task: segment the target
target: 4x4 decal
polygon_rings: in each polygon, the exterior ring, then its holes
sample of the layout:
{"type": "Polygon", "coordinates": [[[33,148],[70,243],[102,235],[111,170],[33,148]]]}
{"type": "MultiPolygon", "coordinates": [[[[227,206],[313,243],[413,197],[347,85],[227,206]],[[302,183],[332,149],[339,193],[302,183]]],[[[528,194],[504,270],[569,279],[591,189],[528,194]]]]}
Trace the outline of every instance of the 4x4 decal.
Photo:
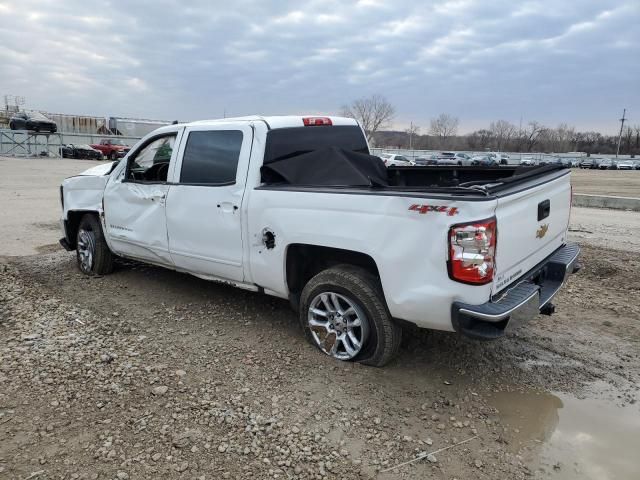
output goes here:
{"type": "Polygon", "coordinates": [[[436,205],[426,205],[412,204],[408,210],[417,212],[421,214],[425,214],[429,212],[445,213],[449,216],[455,216],[458,212],[457,207],[442,206],[436,205]]]}

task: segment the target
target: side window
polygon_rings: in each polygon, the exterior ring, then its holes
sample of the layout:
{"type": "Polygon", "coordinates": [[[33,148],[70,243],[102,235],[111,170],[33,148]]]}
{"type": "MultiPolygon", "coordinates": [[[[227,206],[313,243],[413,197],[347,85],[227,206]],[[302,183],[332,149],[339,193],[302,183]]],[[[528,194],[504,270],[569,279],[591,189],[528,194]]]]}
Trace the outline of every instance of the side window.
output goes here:
{"type": "Polygon", "coordinates": [[[211,131],[193,131],[189,133],[183,156],[180,178],[180,183],[187,184],[203,184],[212,185],[231,184],[235,183],[238,162],[243,138],[243,133],[239,130],[213,130],[211,131]]]}
{"type": "Polygon", "coordinates": [[[174,146],[176,135],[172,134],[166,136],[160,137],[153,140],[129,158],[127,168],[127,179],[131,181],[146,182],[166,182],[169,168],[169,164],[174,146]]]}

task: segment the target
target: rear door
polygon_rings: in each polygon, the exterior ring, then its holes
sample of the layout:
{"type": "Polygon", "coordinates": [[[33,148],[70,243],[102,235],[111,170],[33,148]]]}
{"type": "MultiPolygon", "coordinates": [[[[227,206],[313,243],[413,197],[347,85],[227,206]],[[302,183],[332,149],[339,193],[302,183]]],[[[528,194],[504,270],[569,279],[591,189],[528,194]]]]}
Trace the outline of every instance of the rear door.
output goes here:
{"type": "Polygon", "coordinates": [[[242,212],[241,208],[253,138],[253,129],[246,123],[228,123],[223,125],[188,127],[185,131],[168,195],[166,212],[170,253],[176,267],[199,275],[237,281],[243,281],[243,263],[242,212]]]}
{"type": "Polygon", "coordinates": [[[570,176],[567,170],[552,173],[541,181],[515,187],[518,191],[504,196],[498,199],[496,210],[497,226],[498,230],[496,252],[496,271],[493,284],[493,293],[500,291],[526,273],[565,243],[569,220],[571,196],[570,176]]]}

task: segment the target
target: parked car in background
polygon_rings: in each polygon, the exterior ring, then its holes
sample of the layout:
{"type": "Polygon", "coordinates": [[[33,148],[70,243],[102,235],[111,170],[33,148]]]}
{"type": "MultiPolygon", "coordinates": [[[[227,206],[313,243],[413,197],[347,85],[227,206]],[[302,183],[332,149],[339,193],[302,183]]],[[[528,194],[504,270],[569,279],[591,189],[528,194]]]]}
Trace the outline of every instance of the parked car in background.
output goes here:
{"type": "Polygon", "coordinates": [[[450,158],[455,160],[455,164],[462,166],[465,165],[471,165],[471,156],[465,153],[459,152],[441,152],[440,158],[450,158]]]}
{"type": "Polygon", "coordinates": [[[557,157],[544,157],[539,161],[538,165],[542,166],[549,165],[565,165],[566,167],[566,164],[561,158],[557,157]]]}
{"type": "Polygon", "coordinates": [[[388,154],[384,153],[379,156],[387,167],[392,166],[410,166],[415,164],[406,157],[402,155],[396,154],[388,154]]]}
{"type": "Polygon", "coordinates": [[[63,158],[89,159],[103,160],[103,155],[101,151],[93,148],[90,146],[85,144],[81,145],[73,144],[67,144],[60,147],[60,153],[63,158]]]}
{"type": "Polygon", "coordinates": [[[438,157],[435,155],[429,155],[431,156],[423,157],[418,157],[414,159],[414,164],[420,166],[436,165],[438,157]]]}
{"type": "Polygon", "coordinates": [[[533,166],[537,165],[537,162],[535,158],[530,156],[526,156],[528,157],[522,157],[521,162],[520,160],[520,165],[525,166],[533,166]]]}
{"type": "Polygon", "coordinates": [[[495,157],[487,155],[479,155],[477,156],[473,156],[470,161],[470,164],[474,166],[497,166],[499,165],[495,157]]]}
{"type": "Polygon", "coordinates": [[[26,130],[36,132],[44,132],[55,133],[57,130],[57,124],[39,112],[19,112],[12,116],[9,122],[9,128],[12,130],[26,130]]]}
{"type": "Polygon", "coordinates": [[[625,160],[619,161],[617,165],[617,168],[621,170],[631,170],[636,168],[636,164],[633,160],[627,159],[625,160]]]}
{"type": "Polygon", "coordinates": [[[509,164],[510,156],[506,154],[502,153],[494,152],[492,152],[487,154],[487,156],[494,159],[498,165],[507,165],[509,164]]]}
{"type": "Polygon", "coordinates": [[[634,160],[634,165],[636,170],[640,170],[640,160],[634,160]]]}
{"type": "Polygon", "coordinates": [[[606,159],[603,159],[599,162],[598,167],[600,169],[617,169],[617,163],[613,160],[608,158],[604,158],[606,159]]]}
{"type": "Polygon", "coordinates": [[[121,140],[117,139],[102,139],[99,144],[93,144],[89,146],[100,151],[101,151],[104,156],[112,160],[116,160],[125,156],[131,148],[121,140]]]}
{"type": "Polygon", "coordinates": [[[579,164],[579,168],[584,169],[597,169],[598,167],[598,163],[597,159],[593,158],[585,158],[581,160],[579,164]]]}
{"type": "Polygon", "coordinates": [[[458,160],[454,157],[448,157],[438,156],[435,161],[435,165],[446,166],[458,166],[460,165],[458,160]]]}

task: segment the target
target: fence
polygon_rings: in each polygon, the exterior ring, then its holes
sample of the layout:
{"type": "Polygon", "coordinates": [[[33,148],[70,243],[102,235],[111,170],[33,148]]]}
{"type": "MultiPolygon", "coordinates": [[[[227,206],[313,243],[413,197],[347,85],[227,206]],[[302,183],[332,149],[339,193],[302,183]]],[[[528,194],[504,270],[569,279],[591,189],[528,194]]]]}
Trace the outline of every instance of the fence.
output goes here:
{"type": "Polygon", "coordinates": [[[83,145],[88,144],[97,144],[103,139],[113,139],[121,141],[129,146],[133,146],[141,137],[117,136],[77,133],[67,133],[63,132],[55,133],[40,133],[17,130],[0,129],[0,155],[9,156],[37,156],[60,157],[60,147],[69,144],[83,145]]]}

